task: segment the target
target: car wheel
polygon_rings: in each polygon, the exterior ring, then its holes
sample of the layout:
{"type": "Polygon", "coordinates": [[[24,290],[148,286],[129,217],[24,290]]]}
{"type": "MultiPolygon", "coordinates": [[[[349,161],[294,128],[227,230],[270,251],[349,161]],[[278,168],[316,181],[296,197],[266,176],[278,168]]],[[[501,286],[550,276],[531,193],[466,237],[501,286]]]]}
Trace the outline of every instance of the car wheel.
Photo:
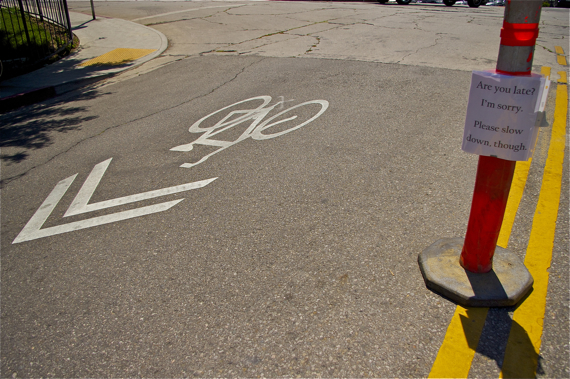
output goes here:
{"type": "Polygon", "coordinates": [[[447,6],[453,6],[456,2],[456,0],[443,0],[443,3],[447,6]]]}
{"type": "Polygon", "coordinates": [[[475,8],[479,7],[479,6],[484,4],[486,2],[483,0],[467,0],[469,7],[473,7],[475,8]]]}
{"type": "Polygon", "coordinates": [[[396,2],[400,5],[406,5],[410,3],[412,1],[410,0],[396,0],[396,2]]]}

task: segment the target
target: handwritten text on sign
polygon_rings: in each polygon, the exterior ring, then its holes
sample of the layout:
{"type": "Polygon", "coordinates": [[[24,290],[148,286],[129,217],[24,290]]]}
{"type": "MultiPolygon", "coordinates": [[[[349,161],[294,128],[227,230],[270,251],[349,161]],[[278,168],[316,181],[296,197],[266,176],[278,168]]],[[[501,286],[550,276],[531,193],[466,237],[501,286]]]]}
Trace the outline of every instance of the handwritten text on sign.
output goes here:
{"type": "Polygon", "coordinates": [[[480,155],[493,156],[504,159],[520,161],[527,160],[532,156],[538,131],[535,125],[539,104],[537,100],[542,99],[545,85],[545,78],[539,75],[524,77],[502,75],[489,72],[480,72],[473,72],[464,132],[462,149],[467,152],[480,155]]]}

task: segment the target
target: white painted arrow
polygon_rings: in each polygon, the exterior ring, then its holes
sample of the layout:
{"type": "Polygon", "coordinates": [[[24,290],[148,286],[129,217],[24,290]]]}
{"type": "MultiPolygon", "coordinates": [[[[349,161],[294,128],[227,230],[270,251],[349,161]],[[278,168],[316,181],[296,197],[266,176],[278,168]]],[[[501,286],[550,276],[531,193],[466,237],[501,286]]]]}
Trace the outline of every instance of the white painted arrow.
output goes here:
{"type": "MultiPolygon", "coordinates": [[[[73,182],[77,175],[76,174],[59,182],[15,239],[13,244],[101,225],[168,210],[185,199],[180,199],[97,217],[42,229],[43,225],[73,182]]],[[[110,163],[112,158],[96,165],[84,183],[71,205],[66,212],[64,217],[85,213],[171,194],[199,188],[206,186],[217,178],[209,179],[137,194],[91,204],[87,204],[110,163]]]]}

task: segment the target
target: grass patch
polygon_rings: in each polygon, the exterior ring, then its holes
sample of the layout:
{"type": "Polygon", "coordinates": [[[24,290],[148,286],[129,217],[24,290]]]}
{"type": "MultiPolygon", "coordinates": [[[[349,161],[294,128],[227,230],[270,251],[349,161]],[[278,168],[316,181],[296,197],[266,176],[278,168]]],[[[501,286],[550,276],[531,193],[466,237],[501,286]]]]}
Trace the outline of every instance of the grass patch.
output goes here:
{"type": "Polygon", "coordinates": [[[48,49],[52,41],[51,35],[42,24],[36,20],[32,21],[30,16],[24,13],[24,19],[22,19],[22,15],[20,11],[14,8],[2,8],[0,11],[0,43],[3,49],[2,56],[8,55],[7,59],[19,55],[18,52],[33,46],[40,47],[48,49]]]}
{"type": "Polygon", "coordinates": [[[4,71],[2,79],[15,76],[38,68],[47,63],[51,63],[68,54],[74,48],[75,42],[68,45],[68,31],[64,28],[30,15],[15,8],[2,7],[0,11],[0,59],[3,65],[4,71]]]}

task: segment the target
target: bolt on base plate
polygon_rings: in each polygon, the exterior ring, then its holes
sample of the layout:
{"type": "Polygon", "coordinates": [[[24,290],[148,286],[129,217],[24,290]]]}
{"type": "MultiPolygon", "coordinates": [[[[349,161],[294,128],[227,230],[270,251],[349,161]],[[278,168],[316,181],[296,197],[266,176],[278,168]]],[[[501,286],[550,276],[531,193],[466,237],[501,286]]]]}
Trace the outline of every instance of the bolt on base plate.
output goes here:
{"type": "Polygon", "coordinates": [[[479,307],[503,307],[512,306],[519,302],[531,289],[533,282],[533,278],[521,260],[513,253],[497,245],[493,258],[493,268],[490,272],[482,274],[472,273],[464,269],[460,264],[460,257],[465,238],[445,238],[438,240],[419,254],[418,262],[427,287],[440,294],[464,306],[479,307]]]}

